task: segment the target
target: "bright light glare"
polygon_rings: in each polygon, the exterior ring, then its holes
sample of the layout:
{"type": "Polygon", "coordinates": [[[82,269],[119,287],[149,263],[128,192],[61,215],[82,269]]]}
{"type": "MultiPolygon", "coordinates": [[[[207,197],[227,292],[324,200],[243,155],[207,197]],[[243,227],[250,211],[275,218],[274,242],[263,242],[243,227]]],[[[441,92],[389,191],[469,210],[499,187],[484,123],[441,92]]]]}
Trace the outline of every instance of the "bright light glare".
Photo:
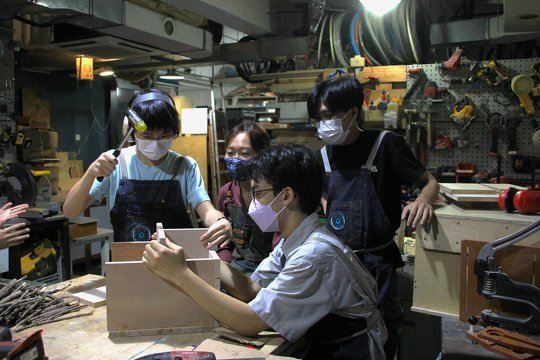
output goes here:
{"type": "Polygon", "coordinates": [[[99,73],[100,76],[105,77],[111,76],[115,74],[114,71],[110,70],[105,70],[99,73]]]}
{"type": "Polygon", "coordinates": [[[366,10],[377,16],[381,16],[385,14],[393,9],[399,4],[401,0],[360,0],[366,10]]]}

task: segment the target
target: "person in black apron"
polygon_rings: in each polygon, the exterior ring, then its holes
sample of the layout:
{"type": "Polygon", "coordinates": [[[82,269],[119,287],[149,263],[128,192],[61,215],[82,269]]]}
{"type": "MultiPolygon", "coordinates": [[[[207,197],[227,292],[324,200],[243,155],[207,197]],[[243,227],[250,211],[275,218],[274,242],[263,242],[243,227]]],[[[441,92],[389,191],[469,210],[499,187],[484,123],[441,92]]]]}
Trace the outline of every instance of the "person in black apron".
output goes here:
{"type": "Polygon", "coordinates": [[[358,81],[350,75],[324,81],[314,87],[308,99],[309,116],[317,127],[319,136],[327,145],[322,148],[320,153],[326,174],[326,196],[322,198],[326,204],[327,228],[352,248],[376,280],[378,289],[378,305],[383,315],[389,335],[385,348],[387,359],[394,359],[399,343],[399,335],[403,313],[401,308],[396,268],[403,267],[401,256],[393,238],[401,220],[406,220],[408,226],[425,225],[431,220],[433,213],[431,205],[437,198],[438,184],[435,179],[412,154],[401,137],[390,132],[377,130],[362,130],[363,89],[358,81]],[[401,184],[420,186],[422,190],[416,201],[401,209],[401,184]]]}
{"type": "Polygon", "coordinates": [[[298,145],[279,145],[262,150],[250,163],[252,201],[249,208],[249,215],[263,232],[281,231],[283,239],[249,278],[230,267],[221,267],[221,285],[228,294],[209,286],[187,267],[183,249],[170,241],[163,244],[153,240],[146,246],[143,261],[154,273],[183,291],[219,322],[242,335],[253,336],[261,331],[272,328],[289,341],[294,356],[306,359],[377,360],[384,358],[383,344],[386,338],[386,331],[381,315],[376,306],[376,283],[349,247],[345,245],[325,227],[319,225],[319,218],[316,212],[322,195],[324,175],[317,158],[307,147],[298,145]]]}
{"type": "Polygon", "coordinates": [[[107,195],[115,241],[149,241],[151,236],[155,231],[155,222],[162,222],[165,228],[184,228],[193,226],[185,204],[189,204],[199,215],[209,230],[201,239],[203,245],[209,247],[225,242],[230,238],[230,222],[219,212],[213,206],[204,187],[204,183],[197,164],[192,158],[184,156],[170,150],[173,141],[179,134],[179,120],[173,99],[163,91],[156,89],[148,89],[134,96],[127,105],[139,115],[148,128],[145,132],[134,132],[135,146],[123,148],[117,160],[110,151],[101,154],[99,158],[91,164],[83,176],[69,192],[63,210],[67,217],[75,216],[107,195]]]}
{"type": "Polygon", "coordinates": [[[217,208],[227,216],[232,224],[232,243],[226,248],[221,249],[218,253],[221,259],[228,262],[236,269],[248,275],[252,273],[260,262],[267,257],[273,248],[274,238],[280,239],[279,234],[263,233],[248,215],[248,207],[251,201],[250,182],[244,166],[260,151],[270,145],[270,136],[261,126],[253,122],[246,122],[236,126],[230,131],[225,140],[225,161],[227,169],[233,180],[227,183],[219,190],[217,208]]]}

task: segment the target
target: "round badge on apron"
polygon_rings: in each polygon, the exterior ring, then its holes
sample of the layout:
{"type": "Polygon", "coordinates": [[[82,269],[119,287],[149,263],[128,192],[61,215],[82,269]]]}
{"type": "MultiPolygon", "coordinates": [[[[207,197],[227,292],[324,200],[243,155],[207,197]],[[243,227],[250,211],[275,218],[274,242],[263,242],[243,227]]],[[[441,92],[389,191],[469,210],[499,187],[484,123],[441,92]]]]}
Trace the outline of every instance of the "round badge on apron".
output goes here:
{"type": "Polygon", "coordinates": [[[342,212],[338,211],[336,211],[331,215],[330,220],[330,224],[333,229],[338,231],[343,229],[344,228],[346,223],[345,216],[342,212]]]}
{"type": "Polygon", "coordinates": [[[147,226],[143,225],[136,225],[131,231],[131,239],[134,241],[149,241],[151,236],[151,231],[147,226]]]}

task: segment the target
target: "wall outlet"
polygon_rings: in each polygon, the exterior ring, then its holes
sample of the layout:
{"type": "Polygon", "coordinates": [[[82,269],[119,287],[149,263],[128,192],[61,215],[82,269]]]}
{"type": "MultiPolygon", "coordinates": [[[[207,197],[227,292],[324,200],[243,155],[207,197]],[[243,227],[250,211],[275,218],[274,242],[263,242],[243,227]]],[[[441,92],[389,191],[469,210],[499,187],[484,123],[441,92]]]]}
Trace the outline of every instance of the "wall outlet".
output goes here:
{"type": "Polygon", "coordinates": [[[75,134],[75,141],[80,141],[80,134],[75,134]]]}

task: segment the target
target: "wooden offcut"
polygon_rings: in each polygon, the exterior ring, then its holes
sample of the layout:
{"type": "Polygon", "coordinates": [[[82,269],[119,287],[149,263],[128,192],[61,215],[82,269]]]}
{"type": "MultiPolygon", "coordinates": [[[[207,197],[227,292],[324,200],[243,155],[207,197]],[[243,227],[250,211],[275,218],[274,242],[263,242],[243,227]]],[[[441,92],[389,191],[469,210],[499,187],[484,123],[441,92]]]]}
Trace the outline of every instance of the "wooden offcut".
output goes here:
{"type": "MultiPolygon", "coordinates": [[[[113,262],[107,263],[107,329],[111,337],[206,331],[216,326],[216,321],[197,304],[181,291],[175,288],[150,271],[141,260],[143,251],[147,243],[113,243],[112,252],[113,262]],[[118,261],[118,259],[131,259],[136,257],[137,261],[118,261]]],[[[219,290],[219,258],[215,252],[207,249],[200,242],[200,237],[207,229],[165,229],[166,236],[172,241],[184,248],[188,267],[202,279],[213,287],[219,290]]]]}

